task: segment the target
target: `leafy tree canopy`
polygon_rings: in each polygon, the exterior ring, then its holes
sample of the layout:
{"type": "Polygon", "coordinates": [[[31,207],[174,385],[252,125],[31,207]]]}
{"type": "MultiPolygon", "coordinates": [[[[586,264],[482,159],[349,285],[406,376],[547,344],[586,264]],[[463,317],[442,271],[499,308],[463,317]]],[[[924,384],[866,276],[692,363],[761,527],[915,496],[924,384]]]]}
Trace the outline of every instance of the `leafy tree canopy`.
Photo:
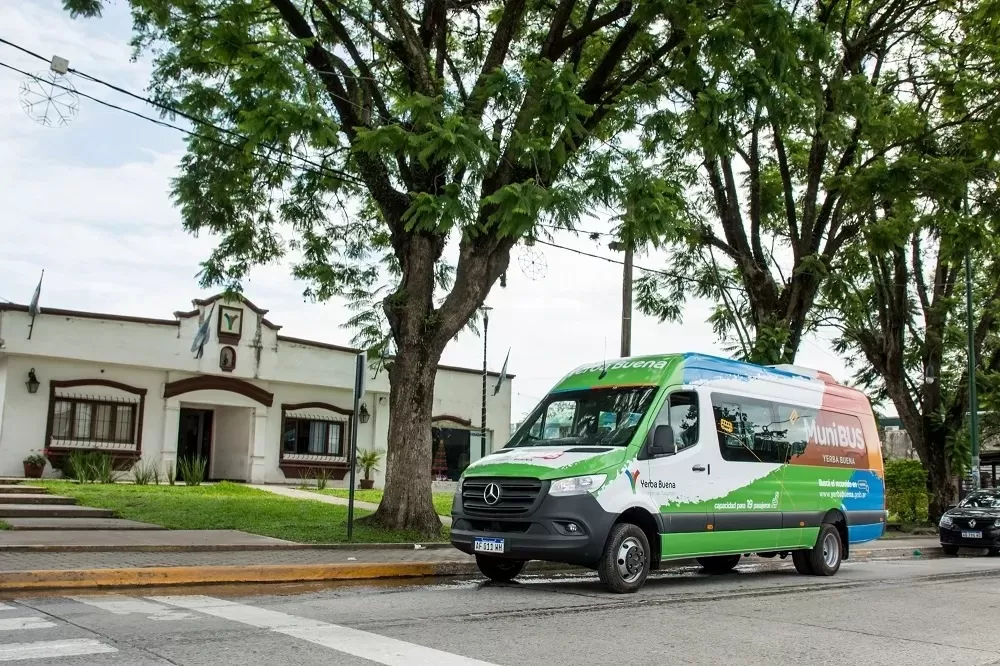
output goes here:
{"type": "Polygon", "coordinates": [[[983,108],[969,108],[969,115],[929,116],[931,82],[958,11],[938,0],[907,2],[892,0],[828,1],[815,2],[739,3],[729,15],[709,54],[689,60],[677,74],[674,103],[646,121],[646,145],[656,153],[664,171],[685,182],[691,195],[684,220],[666,238],[677,277],[646,276],[637,283],[637,303],[644,312],[676,319],[680,304],[692,293],[719,303],[711,319],[719,336],[741,357],[763,363],[792,362],[810,322],[810,313],[823,282],[839,269],[838,256],[864,231],[868,196],[873,189],[900,186],[909,173],[884,167],[906,149],[933,141],[940,132],[983,116],[983,108]],[[689,290],[692,279],[700,286],[689,290]]]}
{"type": "MultiPolygon", "coordinates": [[[[840,255],[837,273],[826,280],[817,323],[833,326],[838,331],[837,350],[854,360],[858,382],[876,397],[891,400],[928,472],[932,487],[931,515],[936,518],[956,496],[955,476],[965,471],[969,463],[967,416],[969,412],[966,290],[966,256],[971,268],[975,360],[981,409],[996,410],[1000,396],[1000,258],[1000,139],[996,136],[998,67],[996,26],[982,14],[996,9],[983,6],[951,15],[942,42],[934,46],[933,57],[922,53],[923,67],[910,66],[920,94],[909,101],[915,113],[933,132],[875,162],[865,188],[858,191],[854,208],[864,221],[861,236],[840,255]]],[[[986,419],[986,425],[995,428],[995,419],[986,419]]]]}
{"type": "MultiPolygon", "coordinates": [[[[639,146],[627,146],[619,139],[658,109],[677,73],[728,8],[708,0],[131,0],[135,50],[153,56],[152,90],[156,100],[195,120],[199,136],[191,138],[172,189],[188,231],[214,233],[220,241],[201,273],[203,282],[238,288],[254,266],[293,256],[296,275],[308,282],[309,294],[321,300],[340,295],[355,304],[362,341],[381,352],[390,341],[393,348],[391,410],[386,496],[374,520],[393,527],[435,531],[439,525],[430,497],[430,423],[434,369],[447,342],[468,323],[508,264],[513,244],[539,233],[539,221],[567,228],[593,206],[630,207],[624,226],[638,241],[653,241],[667,234],[683,204],[677,184],[647,166],[639,146]],[[450,241],[458,246],[451,266],[444,253],[450,241]]],[[[72,14],[99,15],[102,0],[63,0],[72,14]]]]}

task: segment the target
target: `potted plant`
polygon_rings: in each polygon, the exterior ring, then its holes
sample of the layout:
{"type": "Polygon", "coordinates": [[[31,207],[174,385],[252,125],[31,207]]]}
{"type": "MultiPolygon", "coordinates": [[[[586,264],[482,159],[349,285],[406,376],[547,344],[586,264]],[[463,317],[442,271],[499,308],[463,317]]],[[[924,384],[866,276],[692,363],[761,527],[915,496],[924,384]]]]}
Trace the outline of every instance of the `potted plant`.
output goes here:
{"type": "Polygon", "coordinates": [[[360,489],[372,489],[374,486],[374,480],[370,478],[372,472],[379,472],[378,466],[380,463],[384,454],[381,450],[365,450],[360,452],[357,458],[357,467],[363,471],[364,478],[360,482],[360,489]]]}
{"type": "Polygon", "coordinates": [[[46,456],[39,454],[32,454],[23,459],[23,465],[24,477],[37,479],[42,477],[47,461],[46,456]]]}

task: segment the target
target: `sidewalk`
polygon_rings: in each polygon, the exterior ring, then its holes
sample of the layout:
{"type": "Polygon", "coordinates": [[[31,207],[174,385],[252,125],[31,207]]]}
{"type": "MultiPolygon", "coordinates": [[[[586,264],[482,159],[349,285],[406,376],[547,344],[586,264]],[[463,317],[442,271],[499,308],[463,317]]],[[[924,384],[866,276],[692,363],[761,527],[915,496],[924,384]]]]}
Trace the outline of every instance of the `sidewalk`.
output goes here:
{"type": "MultiPolygon", "coordinates": [[[[448,546],[420,548],[384,545],[360,546],[272,548],[250,550],[216,550],[212,552],[123,552],[119,550],[88,552],[0,552],[0,591],[34,589],[86,589],[118,587],[231,583],[280,583],[459,575],[475,575],[477,571],[473,558],[448,546]]],[[[936,538],[887,540],[857,546],[852,552],[851,560],[898,559],[941,556],[936,538]]],[[[559,565],[532,562],[528,570],[568,569],[559,565]]],[[[691,564],[687,560],[668,565],[691,564]]]]}

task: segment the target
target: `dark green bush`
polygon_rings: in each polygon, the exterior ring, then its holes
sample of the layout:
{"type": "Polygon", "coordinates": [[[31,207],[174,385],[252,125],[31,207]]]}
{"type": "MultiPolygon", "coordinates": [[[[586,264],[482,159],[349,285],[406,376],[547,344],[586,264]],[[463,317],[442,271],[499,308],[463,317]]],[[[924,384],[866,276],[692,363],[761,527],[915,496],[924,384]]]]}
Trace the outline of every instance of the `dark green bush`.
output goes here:
{"type": "Polygon", "coordinates": [[[919,460],[898,459],[885,461],[886,502],[891,520],[897,520],[906,523],[925,523],[928,518],[927,474],[919,460]]]}

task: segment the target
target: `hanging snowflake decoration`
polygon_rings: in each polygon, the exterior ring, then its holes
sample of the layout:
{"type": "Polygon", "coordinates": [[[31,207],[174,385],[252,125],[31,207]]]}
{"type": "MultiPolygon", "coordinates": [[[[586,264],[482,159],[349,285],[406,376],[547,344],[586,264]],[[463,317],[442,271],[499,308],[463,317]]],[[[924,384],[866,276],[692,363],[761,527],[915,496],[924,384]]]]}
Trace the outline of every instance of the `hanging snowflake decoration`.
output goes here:
{"type": "Polygon", "coordinates": [[[547,262],[544,254],[533,246],[526,246],[521,249],[518,258],[518,264],[523,274],[528,278],[532,280],[539,280],[545,278],[547,271],[547,262]]]}
{"type": "Polygon", "coordinates": [[[21,106],[27,115],[41,125],[49,127],[56,126],[64,126],[70,123],[79,111],[79,97],[70,81],[62,73],[52,70],[51,71],[37,74],[35,78],[22,82],[19,95],[21,106]]]}

